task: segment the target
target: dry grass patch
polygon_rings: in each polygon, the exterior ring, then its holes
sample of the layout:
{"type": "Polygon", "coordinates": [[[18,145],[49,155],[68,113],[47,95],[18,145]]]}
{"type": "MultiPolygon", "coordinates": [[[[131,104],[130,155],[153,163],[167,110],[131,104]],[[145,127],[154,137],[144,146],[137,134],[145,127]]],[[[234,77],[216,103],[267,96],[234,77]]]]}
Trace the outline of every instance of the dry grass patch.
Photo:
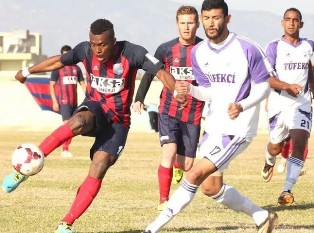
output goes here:
{"type": "MultiPolygon", "coordinates": [[[[75,224],[76,233],[140,233],[149,222],[157,216],[158,193],[157,174],[161,150],[159,144],[157,134],[148,133],[130,132],[126,148],[116,165],[110,169],[103,183],[101,191],[89,209],[75,224]]],[[[53,232],[56,225],[70,207],[78,187],[86,176],[89,164],[89,149],[93,142],[93,138],[83,137],[78,137],[73,140],[72,151],[75,156],[67,159],[60,157],[60,148],[47,157],[45,166],[41,173],[31,178],[14,192],[10,194],[0,193],[0,232],[7,233],[18,233],[22,232],[35,233],[44,233],[53,232]]],[[[284,175],[275,174],[272,181],[266,184],[260,179],[260,170],[263,165],[264,146],[267,140],[267,135],[260,135],[255,140],[245,154],[236,159],[231,165],[225,176],[226,183],[237,187],[240,191],[265,208],[276,211],[280,218],[280,224],[276,232],[288,233],[293,232],[301,233],[314,232],[313,218],[314,214],[314,164],[311,152],[313,148],[310,141],[309,157],[306,163],[307,174],[301,178],[293,191],[296,201],[292,206],[286,207],[277,206],[276,201],[281,191],[285,177],[284,175]]],[[[193,202],[169,224],[165,228],[163,232],[185,232],[196,233],[201,232],[208,233],[221,232],[233,233],[237,232],[246,233],[256,232],[255,226],[248,216],[231,211],[205,197],[199,192],[193,202]]],[[[0,136],[0,179],[11,171],[10,156],[15,147],[19,144],[27,142],[37,144],[48,133],[42,132],[18,132],[18,140],[15,132],[2,132],[0,136]]],[[[173,185],[172,190],[178,187],[173,185]]]]}

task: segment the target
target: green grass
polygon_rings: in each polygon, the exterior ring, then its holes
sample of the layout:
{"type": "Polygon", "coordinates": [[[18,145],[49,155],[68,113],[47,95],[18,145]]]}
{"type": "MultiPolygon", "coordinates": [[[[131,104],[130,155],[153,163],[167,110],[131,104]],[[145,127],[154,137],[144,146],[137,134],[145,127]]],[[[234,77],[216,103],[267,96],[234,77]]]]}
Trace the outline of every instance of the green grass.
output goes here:
{"type": "MultiPolygon", "coordinates": [[[[157,134],[133,132],[131,130],[127,145],[119,161],[109,170],[97,197],[84,215],[74,225],[77,233],[140,233],[157,215],[158,194],[157,173],[161,151],[157,134]]],[[[89,149],[93,142],[93,138],[83,137],[78,137],[73,140],[71,148],[75,157],[65,159],[60,156],[60,149],[56,150],[46,158],[45,167],[38,175],[32,177],[11,194],[0,193],[0,233],[45,233],[54,232],[55,226],[65,214],[69,208],[75,196],[78,187],[87,175],[89,164],[89,149]]],[[[311,152],[313,147],[310,142],[309,157],[306,162],[307,174],[301,177],[293,191],[296,201],[293,205],[286,207],[277,206],[276,201],[282,189],[285,177],[276,173],[270,183],[264,183],[260,177],[260,171],[264,161],[263,157],[265,144],[267,140],[267,135],[260,135],[253,142],[247,151],[235,159],[225,174],[225,182],[236,187],[241,192],[263,207],[277,212],[280,218],[280,224],[276,232],[295,232],[299,233],[314,232],[314,224],[313,220],[314,212],[314,162],[311,152]]],[[[237,232],[246,233],[257,232],[253,222],[248,216],[227,209],[198,192],[193,202],[164,228],[162,232],[187,232],[194,233],[203,232],[207,233],[224,232],[233,233],[237,232]]],[[[48,134],[44,132],[8,132],[1,132],[0,139],[0,179],[12,170],[10,159],[11,154],[17,145],[27,142],[37,144],[48,134]]],[[[174,185],[171,190],[177,189],[178,185],[174,185]]]]}

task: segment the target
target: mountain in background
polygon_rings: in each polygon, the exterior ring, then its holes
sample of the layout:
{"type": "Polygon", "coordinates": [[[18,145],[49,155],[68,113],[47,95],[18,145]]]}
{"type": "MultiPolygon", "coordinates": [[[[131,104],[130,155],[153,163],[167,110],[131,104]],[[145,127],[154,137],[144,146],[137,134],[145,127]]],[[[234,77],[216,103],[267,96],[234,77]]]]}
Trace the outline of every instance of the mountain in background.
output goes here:
{"type": "MultiPolygon", "coordinates": [[[[239,11],[233,13],[234,22],[231,21],[230,28],[239,34],[250,38],[254,40],[264,47],[271,41],[280,37],[284,34],[283,30],[281,26],[281,22],[282,16],[273,14],[268,12],[257,12],[239,11]]],[[[314,15],[303,15],[304,24],[304,28],[302,28],[300,32],[300,36],[304,38],[308,38],[314,40],[314,21],[312,20],[314,15]]]]}
{"type": "MultiPolygon", "coordinates": [[[[49,56],[58,54],[62,45],[67,44],[73,46],[82,41],[88,40],[88,36],[90,24],[95,20],[99,18],[106,18],[114,23],[117,40],[125,40],[142,45],[153,53],[159,44],[177,37],[177,31],[175,23],[175,19],[176,11],[181,4],[167,0],[152,1],[144,0],[131,1],[123,0],[107,1],[109,0],[95,0],[91,1],[81,0],[58,0],[50,1],[34,0],[30,1],[24,0],[1,0],[2,6],[0,9],[0,30],[4,32],[19,29],[27,29],[33,32],[38,32],[42,34],[43,49],[43,53],[49,56]]],[[[283,33],[280,23],[283,12],[278,12],[278,15],[263,11],[256,12],[248,11],[233,11],[229,9],[232,18],[229,26],[230,30],[247,37],[257,42],[264,48],[268,42],[281,36],[283,33]]],[[[301,31],[301,37],[306,37],[314,39],[314,14],[303,15],[304,23],[304,27],[301,31]]],[[[205,37],[202,27],[198,31],[198,35],[203,38],[205,37]]],[[[197,5],[195,7],[199,10],[201,6],[197,5]]]]}

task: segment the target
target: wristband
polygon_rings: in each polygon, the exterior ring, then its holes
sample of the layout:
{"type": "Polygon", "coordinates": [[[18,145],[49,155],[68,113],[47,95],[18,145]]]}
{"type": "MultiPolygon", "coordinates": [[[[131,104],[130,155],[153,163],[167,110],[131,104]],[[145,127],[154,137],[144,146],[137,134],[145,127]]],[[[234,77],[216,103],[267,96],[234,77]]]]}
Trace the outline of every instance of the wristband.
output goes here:
{"type": "Polygon", "coordinates": [[[28,67],[24,68],[23,67],[22,73],[23,77],[26,77],[30,75],[30,73],[28,67]]]}
{"type": "Polygon", "coordinates": [[[173,95],[175,99],[178,94],[177,90],[174,90],[173,95]]]}

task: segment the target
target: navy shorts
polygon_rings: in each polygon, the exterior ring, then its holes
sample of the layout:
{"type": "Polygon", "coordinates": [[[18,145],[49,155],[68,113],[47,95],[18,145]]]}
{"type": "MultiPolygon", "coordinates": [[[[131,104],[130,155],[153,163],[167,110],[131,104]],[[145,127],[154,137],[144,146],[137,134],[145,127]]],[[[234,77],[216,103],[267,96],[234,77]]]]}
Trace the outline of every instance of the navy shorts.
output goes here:
{"type": "Polygon", "coordinates": [[[88,110],[92,112],[95,117],[95,126],[94,130],[82,136],[88,136],[95,137],[95,141],[90,151],[90,156],[92,160],[93,154],[97,151],[104,151],[115,157],[119,157],[121,154],[125,146],[129,128],[125,127],[122,123],[113,123],[109,120],[108,120],[99,103],[95,101],[85,101],[77,108],[76,112],[84,111],[88,110]]]}
{"type": "Polygon", "coordinates": [[[177,143],[177,154],[193,158],[195,158],[200,135],[200,125],[196,125],[184,122],[178,119],[169,116],[164,114],[159,114],[158,118],[160,142],[161,146],[168,143],[177,143]]]}
{"type": "Polygon", "coordinates": [[[62,117],[62,120],[65,121],[65,120],[69,120],[74,113],[76,109],[77,106],[65,105],[60,105],[60,113],[62,117]]]}

